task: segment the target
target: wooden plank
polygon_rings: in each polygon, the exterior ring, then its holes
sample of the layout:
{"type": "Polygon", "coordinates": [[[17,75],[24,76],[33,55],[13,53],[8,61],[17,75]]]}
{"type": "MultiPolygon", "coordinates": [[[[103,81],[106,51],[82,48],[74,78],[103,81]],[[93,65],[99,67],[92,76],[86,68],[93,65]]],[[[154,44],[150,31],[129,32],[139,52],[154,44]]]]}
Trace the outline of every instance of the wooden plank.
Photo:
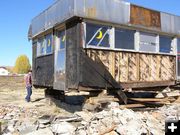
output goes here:
{"type": "Polygon", "coordinates": [[[137,101],[144,102],[164,102],[169,100],[166,98],[129,98],[129,100],[137,101]]]}
{"type": "Polygon", "coordinates": [[[130,19],[130,23],[135,25],[139,25],[147,27],[153,27],[153,28],[155,27],[160,29],[161,27],[161,25],[160,12],[155,11],[151,10],[141,7],[134,5],[131,4],[130,11],[131,9],[130,19]]]}
{"type": "Polygon", "coordinates": [[[156,80],[159,81],[160,79],[160,60],[161,58],[158,54],[157,58],[157,62],[156,75],[156,80]]]}
{"type": "Polygon", "coordinates": [[[111,72],[114,79],[115,77],[115,52],[111,52],[111,61],[110,59],[111,63],[111,72]]]}
{"type": "Polygon", "coordinates": [[[137,73],[136,71],[137,77],[137,81],[141,80],[140,79],[140,56],[138,52],[136,55],[137,70],[137,73]]]}
{"type": "Polygon", "coordinates": [[[171,97],[175,97],[180,96],[180,92],[176,92],[178,91],[174,92],[164,93],[158,93],[156,96],[156,98],[160,98],[171,97]]]}
{"type": "Polygon", "coordinates": [[[137,82],[126,82],[128,83],[124,82],[122,82],[119,84],[123,87],[121,88],[138,88],[149,87],[164,86],[170,86],[175,85],[175,81],[161,81],[147,82],[148,81],[144,82],[141,81],[137,82]]]}
{"type": "Polygon", "coordinates": [[[121,110],[122,109],[129,108],[136,108],[147,107],[143,104],[129,104],[125,105],[120,105],[121,110]]]}

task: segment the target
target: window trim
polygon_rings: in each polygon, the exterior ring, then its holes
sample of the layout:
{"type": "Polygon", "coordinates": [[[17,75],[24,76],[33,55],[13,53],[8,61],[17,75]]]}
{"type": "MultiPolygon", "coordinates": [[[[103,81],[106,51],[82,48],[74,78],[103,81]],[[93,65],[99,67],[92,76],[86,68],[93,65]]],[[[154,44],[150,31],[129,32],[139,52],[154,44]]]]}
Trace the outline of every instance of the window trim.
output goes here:
{"type": "Polygon", "coordinates": [[[138,52],[136,49],[136,41],[137,43],[135,35],[137,31],[135,30],[127,29],[125,28],[113,27],[114,28],[114,32],[113,35],[114,41],[113,50],[117,50],[126,51],[134,52],[138,52]],[[134,49],[130,49],[116,48],[115,45],[115,37],[116,29],[123,29],[131,31],[134,31],[134,49]]]}
{"type": "Polygon", "coordinates": [[[36,57],[41,57],[51,55],[54,53],[54,46],[53,48],[54,44],[54,37],[53,32],[48,32],[50,33],[47,33],[39,37],[38,37],[37,41],[37,45],[36,49],[37,53],[36,52],[36,57]],[[52,41],[52,46],[51,44],[52,48],[52,49],[50,53],[47,53],[47,47],[46,36],[50,34],[51,35],[52,41]],[[41,52],[41,48],[37,48],[40,46],[39,41],[41,39],[42,39],[44,44],[45,44],[45,52],[43,55],[41,52]]]}
{"type": "Polygon", "coordinates": [[[101,25],[101,24],[92,23],[86,22],[82,25],[84,25],[84,34],[85,34],[84,38],[84,42],[85,48],[91,48],[96,49],[100,48],[103,49],[113,49],[113,41],[111,41],[111,40],[114,35],[114,33],[112,29],[113,29],[113,27],[105,25],[103,25],[102,26],[110,27],[110,31],[108,32],[110,32],[109,37],[109,43],[110,47],[97,46],[91,45],[89,43],[89,46],[86,42],[87,36],[86,37],[87,33],[87,23],[94,25],[98,25],[101,26],[101,25]]]}
{"type": "Polygon", "coordinates": [[[46,54],[44,55],[48,55],[53,54],[53,46],[54,42],[53,37],[54,37],[52,32],[50,33],[49,33],[45,35],[44,34],[44,38],[46,46],[46,54]],[[47,45],[46,36],[50,34],[51,36],[51,41],[52,39],[51,43],[52,41],[51,46],[51,52],[47,53],[47,45]]]}
{"type": "Polygon", "coordinates": [[[174,49],[175,43],[174,42],[175,38],[172,36],[161,34],[159,34],[159,53],[168,54],[172,54],[176,55],[175,51],[174,53],[174,49]],[[171,38],[171,44],[172,52],[171,49],[169,53],[164,52],[160,52],[160,36],[165,37],[171,38]]]}
{"type": "MultiPolygon", "coordinates": [[[[172,37],[172,43],[174,39],[175,39],[173,35],[169,35],[163,34],[157,32],[157,33],[152,31],[140,30],[134,28],[128,27],[119,26],[113,25],[109,25],[105,23],[97,23],[99,22],[84,20],[86,21],[82,22],[83,28],[84,29],[83,32],[84,35],[82,41],[83,39],[83,48],[90,49],[98,49],[118,51],[132,52],[141,53],[152,54],[167,55],[172,56],[176,56],[176,51],[172,51],[172,53],[164,53],[159,51],[160,45],[160,37],[161,35],[164,36],[172,37]],[[88,23],[96,25],[102,25],[111,27],[110,33],[111,31],[111,33],[109,37],[110,39],[109,38],[110,43],[110,47],[95,46],[91,45],[87,45],[86,42],[86,24],[88,23]],[[134,36],[134,49],[127,49],[115,48],[115,28],[124,29],[135,31],[134,36]],[[140,51],[140,32],[152,34],[156,35],[156,50],[155,52],[145,51],[140,51]]],[[[175,46],[173,42],[172,46],[175,46]]]]}
{"type": "Polygon", "coordinates": [[[159,41],[158,43],[159,39],[159,34],[151,33],[149,32],[139,31],[139,44],[138,42],[139,45],[138,52],[151,53],[159,53],[158,49],[159,47],[159,41]],[[156,35],[153,37],[157,38],[155,40],[155,51],[153,52],[154,51],[150,51],[140,50],[141,36],[141,32],[142,34],[145,33],[143,34],[156,35]]]}
{"type": "Polygon", "coordinates": [[[60,48],[60,46],[59,47],[57,51],[66,50],[66,30],[64,29],[60,29],[62,30],[57,30],[56,33],[56,37],[55,42],[56,40],[56,46],[59,45],[60,45],[60,41],[59,37],[59,33],[64,31],[65,37],[65,44],[63,49],[60,48]]]}

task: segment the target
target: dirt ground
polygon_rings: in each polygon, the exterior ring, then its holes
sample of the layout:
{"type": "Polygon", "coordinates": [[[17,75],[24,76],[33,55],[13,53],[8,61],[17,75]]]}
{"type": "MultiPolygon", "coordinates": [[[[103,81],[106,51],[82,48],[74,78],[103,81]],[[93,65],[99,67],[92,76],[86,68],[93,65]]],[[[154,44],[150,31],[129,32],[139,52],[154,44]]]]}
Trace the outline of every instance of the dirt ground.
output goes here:
{"type": "MultiPolygon", "coordinates": [[[[17,127],[23,128],[22,127],[23,123],[27,124],[28,123],[35,123],[40,117],[48,115],[49,116],[67,117],[74,114],[75,112],[82,111],[82,106],[71,105],[63,103],[60,101],[55,100],[52,103],[52,99],[46,99],[44,93],[44,89],[37,89],[33,88],[33,93],[31,98],[31,102],[28,103],[25,101],[26,91],[23,80],[23,76],[19,76],[17,77],[0,77],[0,118],[1,130],[4,131],[2,130],[9,132],[11,131],[11,121],[19,121],[16,123],[17,127]],[[8,130],[5,129],[7,128],[8,130]]],[[[180,98],[177,99],[177,100],[168,107],[164,107],[157,109],[160,111],[158,112],[156,111],[148,112],[148,115],[153,116],[156,120],[160,119],[162,127],[164,128],[162,122],[164,122],[164,118],[168,116],[168,115],[172,115],[174,111],[177,112],[176,110],[180,111],[180,110],[176,109],[179,108],[180,98]],[[162,114],[166,114],[167,112],[167,116],[163,115],[163,117],[162,118],[162,114]]],[[[126,111],[130,113],[132,111],[128,110],[118,110],[121,111],[126,111]]],[[[13,128],[12,132],[16,133],[13,128]]],[[[132,113],[136,115],[136,112],[132,113]]],[[[15,135],[20,135],[18,134],[12,134],[15,135]]],[[[180,115],[179,112],[178,115],[180,115]]]]}
{"type": "Polygon", "coordinates": [[[59,106],[60,102],[56,104],[47,99],[45,99],[44,90],[45,89],[37,89],[33,88],[32,90],[33,92],[31,98],[31,102],[27,103],[25,100],[26,92],[25,86],[24,88],[23,76],[19,76],[21,77],[0,77],[0,106],[10,106],[14,105],[22,108],[29,109],[34,108],[42,115],[48,114],[50,115],[54,115],[58,114],[67,115],[72,112],[73,114],[73,108],[70,107],[68,108],[63,109],[57,106],[58,104],[59,106]],[[70,111],[68,110],[69,108],[70,110],[70,111]]]}
{"type": "MultiPolygon", "coordinates": [[[[24,85],[23,76],[9,77],[2,77],[1,75],[0,80],[0,106],[7,105],[15,105],[19,107],[27,108],[27,109],[31,108],[35,108],[36,110],[42,114],[50,114],[54,115],[58,114],[67,115],[76,111],[80,110],[82,109],[78,106],[71,106],[65,105],[59,101],[56,101],[56,104],[52,102],[48,99],[46,98],[45,100],[44,89],[37,89],[33,88],[33,93],[31,97],[31,102],[29,103],[25,102],[26,90],[24,85]]],[[[173,103],[180,103],[180,98],[179,98],[173,103]]]]}

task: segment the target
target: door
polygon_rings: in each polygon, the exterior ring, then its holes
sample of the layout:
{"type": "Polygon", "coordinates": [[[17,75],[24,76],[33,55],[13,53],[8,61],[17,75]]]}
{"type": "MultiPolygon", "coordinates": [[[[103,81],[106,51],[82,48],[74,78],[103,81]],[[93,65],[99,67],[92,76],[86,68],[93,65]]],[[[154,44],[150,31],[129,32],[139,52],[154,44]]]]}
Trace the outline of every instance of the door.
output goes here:
{"type": "Polygon", "coordinates": [[[180,39],[178,39],[177,42],[177,79],[180,80],[180,39]]]}
{"type": "Polygon", "coordinates": [[[65,30],[61,31],[60,30],[57,34],[56,42],[55,47],[55,61],[54,72],[55,70],[54,75],[54,89],[59,90],[63,90],[64,92],[65,88],[65,84],[66,72],[65,68],[66,58],[66,41],[65,30]]]}

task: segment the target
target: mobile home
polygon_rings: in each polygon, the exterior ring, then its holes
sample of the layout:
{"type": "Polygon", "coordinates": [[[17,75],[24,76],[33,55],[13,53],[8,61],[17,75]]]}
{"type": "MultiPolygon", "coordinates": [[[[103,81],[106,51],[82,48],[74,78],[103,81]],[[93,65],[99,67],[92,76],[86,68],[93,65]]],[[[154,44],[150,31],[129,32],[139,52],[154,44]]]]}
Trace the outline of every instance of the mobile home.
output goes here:
{"type": "Polygon", "coordinates": [[[180,79],[180,51],[180,17],[175,15],[157,11],[139,6],[120,0],[57,0],[54,4],[34,18],[31,23],[29,30],[29,37],[32,41],[33,55],[33,86],[40,87],[49,88],[53,90],[68,91],[74,90],[81,91],[89,91],[107,89],[115,89],[136,88],[145,87],[168,86],[175,85],[177,80],[180,79]]]}

